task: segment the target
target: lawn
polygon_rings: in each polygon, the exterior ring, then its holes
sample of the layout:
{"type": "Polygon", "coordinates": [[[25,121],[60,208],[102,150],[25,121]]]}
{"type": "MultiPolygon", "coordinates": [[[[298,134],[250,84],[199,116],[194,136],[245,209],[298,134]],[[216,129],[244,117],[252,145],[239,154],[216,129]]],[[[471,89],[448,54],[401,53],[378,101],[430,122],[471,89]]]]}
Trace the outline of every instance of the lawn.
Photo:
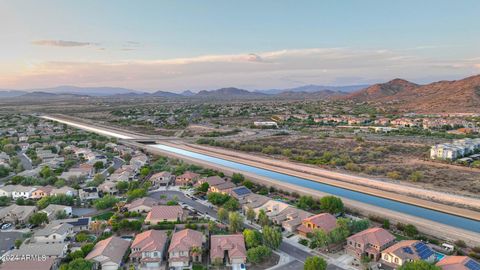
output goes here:
{"type": "Polygon", "coordinates": [[[93,217],[92,220],[104,220],[106,221],[110,219],[114,214],[114,212],[110,211],[103,213],[99,215],[93,217]]]}

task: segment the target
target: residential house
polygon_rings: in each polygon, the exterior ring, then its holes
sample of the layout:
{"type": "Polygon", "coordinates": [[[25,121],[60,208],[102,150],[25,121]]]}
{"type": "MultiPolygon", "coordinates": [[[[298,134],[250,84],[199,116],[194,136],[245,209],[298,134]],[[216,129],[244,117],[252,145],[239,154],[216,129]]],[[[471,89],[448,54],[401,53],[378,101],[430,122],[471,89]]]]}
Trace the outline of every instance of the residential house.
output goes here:
{"type": "Polygon", "coordinates": [[[436,266],[440,267],[443,270],[476,270],[480,269],[480,263],[471,258],[470,258],[466,256],[446,256],[438,262],[437,261],[436,266]]]}
{"type": "MultiPolygon", "coordinates": [[[[40,243],[27,243],[29,244],[23,243],[19,249],[14,249],[10,251],[8,255],[21,257],[30,256],[30,258],[38,258],[44,256],[48,259],[60,259],[64,258],[67,254],[68,248],[68,243],[56,243],[52,244],[40,243]]],[[[35,269],[37,268],[32,268],[35,269]]]]}
{"type": "MultiPolygon", "coordinates": [[[[267,203],[267,202],[271,200],[269,197],[253,193],[249,195],[239,198],[239,202],[242,206],[243,212],[246,213],[246,212],[249,208],[254,209],[256,209],[267,203]]],[[[257,211],[256,214],[258,215],[257,211]]]]}
{"type": "Polygon", "coordinates": [[[135,200],[130,203],[125,205],[125,207],[129,212],[146,213],[151,211],[153,206],[157,205],[158,201],[152,198],[148,197],[144,197],[135,200]]]}
{"type": "Polygon", "coordinates": [[[226,182],[225,180],[218,176],[211,176],[209,177],[203,178],[198,181],[196,185],[197,186],[199,186],[203,184],[204,183],[208,183],[210,187],[222,184],[226,182]]]}
{"type": "Polygon", "coordinates": [[[79,217],[77,218],[73,218],[57,220],[54,220],[50,223],[55,224],[62,224],[66,223],[72,225],[73,227],[73,232],[78,232],[82,231],[89,230],[91,219],[90,217],[79,217]]]}
{"type": "Polygon", "coordinates": [[[246,263],[247,256],[246,255],[246,251],[244,237],[242,234],[236,234],[232,235],[211,235],[210,253],[211,263],[220,263],[228,265],[237,265],[246,263]]]}
{"type": "Polygon", "coordinates": [[[118,192],[118,190],[116,186],[116,183],[108,180],[98,186],[98,188],[103,194],[116,195],[118,192]]]}
{"type": "Polygon", "coordinates": [[[287,208],[292,206],[286,203],[270,199],[266,202],[258,207],[254,208],[253,209],[258,217],[259,210],[264,210],[268,217],[270,218],[274,217],[287,208]]]}
{"type": "Polygon", "coordinates": [[[57,264],[55,259],[53,258],[47,258],[49,259],[41,260],[14,260],[3,262],[0,266],[0,270],[23,270],[27,269],[44,270],[53,270],[57,269],[57,264]]]}
{"type": "Polygon", "coordinates": [[[175,181],[175,175],[171,174],[170,172],[164,171],[152,175],[149,180],[152,184],[152,186],[158,187],[161,186],[167,186],[171,184],[175,181]]]}
{"type": "Polygon", "coordinates": [[[93,261],[101,265],[101,270],[117,270],[122,264],[123,258],[130,245],[130,242],[119,237],[113,236],[104,240],[98,242],[93,249],[85,258],[85,259],[93,261]]]}
{"type": "Polygon", "coordinates": [[[297,228],[299,234],[305,237],[314,230],[317,229],[322,230],[326,233],[328,233],[334,229],[335,229],[336,225],[336,218],[332,215],[328,213],[322,213],[317,215],[311,216],[303,220],[301,225],[297,228]]]}
{"type": "Polygon", "coordinates": [[[10,197],[11,199],[13,191],[16,189],[16,185],[8,185],[0,187],[0,197],[6,196],[4,197],[10,197]]]}
{"type": "Polygon", "coordinates": [[[301,225],[303,220],[312,215],[312,214],[306,211],[299,209],[295,207],[289,206],[281,211],[275,215],[270,215],[270,219],[272,220],[274,224],[281,225],[282,229],[288,232],[292,233],[296,232],[298,227],[301,225]]]}
{"type": "Polygon", "coordinates": [[[173,234],[170,245],[168,250],[169,256],[168,262],[170,267],[174,267],[178,269],[182,269],[190,267],[192,262],[202,262],[202,249],[206,240],[204,236],[201,232],[189,229],[184,229],[173,234]]]}
{"type": "Polygon", "coordinates": [[[178,205],[169,206],[161,205],[154,205],[156,206],[152,206],[151,210],[147,215],[145,221],[151,224],[156,224],[160,222],[171,221],[169,222],[181,221],[185,220],[186,216],[182,207],[178,205]]]}
{"type": "Polygon", "coordinates": [[[37,187],[29,186],[16,185],[14,190],[12,192],[12,198],[15,200],[19,198],[21,198],[28,199],[32,197],[32,193],[37,189],[37,187]]]}
{"type": "Polygon", "coordinates": [[[78,192],[74,189],[70,187],[66,186],[59,188],[55,188],[51,191],[50,195],[53,196],[60,195],[62,194],[68,196],[76,196],[78,192]]]}
{"type": "Polygon", "coordinates": [[[131,251],[130,258],[132,262],[139,263],[140,267],[144,267],[150,269],[159,269],[165,255],[167,239],[168,239],[167,234],[163,231],[153,230],[149,230],[136,235],[132,243],[131,247],[131,251]]]}
{"type": "Polygon", "coordinates": [[[212,186],[209,187],[209,192],[216,192],[224,194],[230,194],[231,192],[236,186],[234,183],[230,182],[224,182],[224,183],[212,186]]]}
{"type": "Polygon", "coordinates": [[[31,198],[34,199],[40,199],[46,196],[50,196],[51,192],[54,188],[53,186],[42,186],[44,187],[39,187],[34,191],[32,193],[31,198]]]}
{"type": "Polygon", "coordinates": [[[72,207],[63,205],[50,204],[44,209],[40,210],[40,212],[42,212],[46,213],[49,220],[53,220],[58,218],[56,217],[60,214],[58,213],[64,213],[66,217],[71,217],[72,213],[72,207]]]}
{"type": "Polygon", "coordinates": [[[11,205],[0,209],[0,221],[5,222],[16,223],[14,224],[21,223],[27,223],[30,216],[34,214],[37,210],[36,206],[22,206],[14,204],[11,205]]]}
{"type": "Polygon", "coordinates": [[[137,171],[141,168],[147,164],[148,160],[148,156],[140,152],[139,152],[131,158],[130,163],[135,169],[137,171]]]}
{"type": "Polygon", "coordinates": [[[86,201],[95,200],[99,198],[98,190],[97,187],[85,187],[87,188],[80,189],[79,192],[79,196],[81,200],[86,201]]]}
{"type": "Polygon", "coordinates": [[[134,178],[135,174],[135,169],[133,166],[129,165],[123,165],[123,166],[119,168],[112,174],[108,177],[108,179],[114,182],[124,181],[126,182],[130,181],[134,178]]]}
{"type": "Polygon", "coordinates": [[[35,232],[33,238],[34,242],[41,243],[50,244],[61,243],[65,242],[66,237],[73,234],[73,226],[67,223],[61,224],[48,224],[46,227],[35,232]]]}
{"type": "Polygon", "coordinates": [[[422,242],[417,240],[406,240],[397,243],[389,247],[382,251],[381,256],[381,263],[386,265],[394,269],[401,267],[404,263],[413,261],[418,260],[422,260],[426,261],[430,263],[434,263],[435,259],[435,253],[429,246],[422,242]]]}
{"type": "Polygon", "coordinates": [[[390,246],[394,244],[396,238],[390,233],[386,230],[382,228],[371,228],[353,235],[347,238],[346,251],[351,254],[357,259],[360,260],[364,256],[376,261],[380,258],[380,253],[384,250],[390,246]]]}
{"type": "Polygon", "coordinates": [[[192,185],[200,178],[200,176],[199,174],[188,171],[181,175],[177,176],[175,180],[175,185],[181,186],[192,185]]]}
{"type": "Polygon", "coordinates": [[[238,200],[241,200],[253,194],[251,190],[250,190],[244,186],[238,186],[240,187],[236,187],[230,190],[230,195],[238,200]]]}

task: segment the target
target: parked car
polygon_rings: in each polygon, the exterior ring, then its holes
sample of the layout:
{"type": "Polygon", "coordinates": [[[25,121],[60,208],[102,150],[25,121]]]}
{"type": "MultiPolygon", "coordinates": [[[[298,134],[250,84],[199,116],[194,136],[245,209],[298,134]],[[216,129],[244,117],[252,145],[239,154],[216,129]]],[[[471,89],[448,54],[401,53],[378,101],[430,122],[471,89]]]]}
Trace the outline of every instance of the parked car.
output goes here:
{"type": "Polygon", "coordinates": [[[6,230],[12,227],[12,224],[10,223],[7,223],[3,224],[1,228],[2,230],[6,230]]]}

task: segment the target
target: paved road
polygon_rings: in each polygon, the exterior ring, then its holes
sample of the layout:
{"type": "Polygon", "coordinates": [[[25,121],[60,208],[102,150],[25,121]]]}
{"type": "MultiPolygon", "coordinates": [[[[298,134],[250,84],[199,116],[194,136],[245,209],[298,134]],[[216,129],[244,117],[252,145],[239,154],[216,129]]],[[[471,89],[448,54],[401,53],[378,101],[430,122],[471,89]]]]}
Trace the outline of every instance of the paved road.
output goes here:
{"type": "MultiPolygon", "coordinates": [[[[113,157],[113,164],[109,167],[113,167],[116,170],[125,164],[125,161],[117,157],[113,157]]],[[[105,177],[109,176],[108,175],[108,168],[101,172],[101,174],[105,177]]]]}
{"type": "Polygon", "coordinates": [[[148,196],[155,199],[159,200],[161,195],[166,195],[168,199],[172,199],[175,196],[177,196],[179,201],[189,205],[195,209],[200,213],[207,214],[217,219],[217,214],[215,210],[210,208],[199,202],[188,197],[182,192],[174,190],[162,190],[160,191],[155,191],[149,194],[148,196]]]}
{"type": "Polygon", "coordinates": [[[22,237],[22,233],[20,232],[0,232],[0,256],[1,256],[12,247],[13,247],[16,239],[21,239],[22,237]]]}
{"type": "Polygon", "coordinates": [[[275,270],[296,270],[303,269],[304,265],[303,263],[297,260],[295,260],[281,266],[275,267],[275,270]]]}
{"type": "Polygon", "coordinates": [[[19,152],[18,151],[17,156],[20,160],[22,165],[25,170],[29,170],[33,169],[33,167],[31,162],[27,156],[23,152],[19,152]]]}

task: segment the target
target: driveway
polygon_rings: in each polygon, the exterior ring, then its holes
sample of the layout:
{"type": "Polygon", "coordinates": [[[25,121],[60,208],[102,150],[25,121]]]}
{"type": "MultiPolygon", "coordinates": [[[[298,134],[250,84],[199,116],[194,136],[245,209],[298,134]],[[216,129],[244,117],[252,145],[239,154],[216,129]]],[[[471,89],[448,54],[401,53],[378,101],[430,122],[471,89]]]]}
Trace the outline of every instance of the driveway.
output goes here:
{"type": "Polygon", "coordinates": [[[23,152],[19,152],[18,151],[17,156],[20,160],[22,165],[25,170],[29,170],[33,169],[32,163],[31,162],[29,158],[23,152]]]}
{"type": "Polygon", "coordinates": [[[22,239],[22,234],[24,233],[18,232],[0,232],[0,256],[3,256],[4,253],[9,250],[13,247],[16,239],[22,239]]]}

